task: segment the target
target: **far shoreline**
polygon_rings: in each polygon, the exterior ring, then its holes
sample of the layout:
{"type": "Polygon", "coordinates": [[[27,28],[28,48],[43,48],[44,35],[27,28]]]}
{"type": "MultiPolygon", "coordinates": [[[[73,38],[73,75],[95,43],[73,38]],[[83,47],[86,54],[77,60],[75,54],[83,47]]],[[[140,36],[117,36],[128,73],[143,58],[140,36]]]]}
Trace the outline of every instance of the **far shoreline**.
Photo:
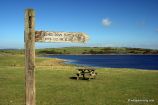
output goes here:
{"type": "Polygon", "coordinates": [[[41,55],[158,55],[158,54],[38,54],[41,55]]]}

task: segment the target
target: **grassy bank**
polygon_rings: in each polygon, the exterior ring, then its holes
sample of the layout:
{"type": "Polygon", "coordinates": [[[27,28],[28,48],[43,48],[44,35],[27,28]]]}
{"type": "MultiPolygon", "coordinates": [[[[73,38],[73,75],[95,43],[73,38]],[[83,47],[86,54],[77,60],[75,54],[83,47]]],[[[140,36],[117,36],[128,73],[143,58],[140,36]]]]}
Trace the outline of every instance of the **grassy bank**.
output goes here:
{"type": "MultiPolygon", "coordinates": [[[[75,77],[75,66],[63,65],[61,60],[57,59],[36,58],[36,63],[37,64],[36,71],[36,101],[37,105],[157,105],[158,103],[158,71],[150,70],[146,70],[124,69],[117,69],[107,68],[97,69],[98,75],[96,79],[91,81],[83,80],[76,80],[72,78],[75,77]],[[132,99],[139,100],[145,100],[140,102],[132,101],[132,99]],[[152,102],[147,102],[149,100],[152,102]]],[[[24,60],[23,56],[10,55],[6,56],[0,56],[0,105],[24,105],[24,98],[25,100],[24,91],[24,70],[23,63],[24,65],[24,60]],[[13,67],[12,64],[16,64],[13,67]]]]}

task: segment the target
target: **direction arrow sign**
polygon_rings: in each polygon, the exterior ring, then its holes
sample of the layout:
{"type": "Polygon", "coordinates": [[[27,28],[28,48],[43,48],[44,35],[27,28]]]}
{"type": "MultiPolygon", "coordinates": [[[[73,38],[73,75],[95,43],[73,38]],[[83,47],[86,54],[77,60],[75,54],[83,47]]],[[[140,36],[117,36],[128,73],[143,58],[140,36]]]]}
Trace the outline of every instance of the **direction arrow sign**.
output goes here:
{"type": "Polygon", "coordinates": [[[88,40],[88,36],[84,33],[80,32],[55,32],[41,31],[36,31],[35,34],[35,41],[38,42],[83,42],[83,43],[87,41],[88,40]]]}

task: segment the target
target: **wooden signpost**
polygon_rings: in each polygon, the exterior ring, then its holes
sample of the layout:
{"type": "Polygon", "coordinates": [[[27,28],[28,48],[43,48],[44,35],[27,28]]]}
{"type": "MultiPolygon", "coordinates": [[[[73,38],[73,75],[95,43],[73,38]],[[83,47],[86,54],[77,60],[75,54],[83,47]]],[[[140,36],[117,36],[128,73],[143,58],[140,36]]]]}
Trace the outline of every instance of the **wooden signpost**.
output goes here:
{"type": "Polygon", "coordinates": [[[83,43],[87,41],[88,37],[85,33],[77,32],[55,32],[41,31],[36,31],[35,34],[35,41],[38,42],[83,42],[83,43]]]}
{"type": "Polygon", "coordinates": [[[27,11],[26,9],[25,16],[25,33],[24,31],[25,37],[24,35],[25,41],[25,88],[26,92],[25,94],[26,100],[25,98],[26,105],[35,105],[35,77],[35,49],[34,42],[35,44],[35,32],[34,28],[35,24],[35,14],[33,10],[32,9],[28,9],[27,11]]]}
{"type": "Polygon", "coordinates": [[[25,91],[25,105],[36,105],[36,100],[35,95],[36,97],[35,90],[36,90],[35,87],[35,42],[82,42],[80,43],[85,42],[88,40],[88,36],[84,33],[78,32],[57,32],[39,31],[35,31],[35,13],[33,9],[27,9],[25,12],[25,28],[24,32],[25,48],[25,91]]]}

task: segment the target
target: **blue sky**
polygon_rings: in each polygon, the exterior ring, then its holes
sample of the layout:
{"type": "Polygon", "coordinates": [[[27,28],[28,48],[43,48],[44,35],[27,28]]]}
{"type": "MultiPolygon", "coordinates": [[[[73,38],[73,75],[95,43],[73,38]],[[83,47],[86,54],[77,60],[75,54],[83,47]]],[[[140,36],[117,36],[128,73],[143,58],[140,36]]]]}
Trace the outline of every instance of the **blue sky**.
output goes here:
{"type": "Polygon", "coordinates": [[[79,46],[99,46],[104,47],[102,46],[108,47],[106,46],[115,47],[132,47],[147,48],[151,48],[158,49],[158,0],[0,0],[0,15],[1,13],[0,20],[0,48],[24,48],[24,13],[25,9],[29,8],[33,8],[36,12],[36,25],[35,29],[38,30],[56,31],[77,32],[84,32],[88,34],[90,38],[88,43],[84,44],[68,43],[36,43],[36,48],[53,47],[79,46]]]}

